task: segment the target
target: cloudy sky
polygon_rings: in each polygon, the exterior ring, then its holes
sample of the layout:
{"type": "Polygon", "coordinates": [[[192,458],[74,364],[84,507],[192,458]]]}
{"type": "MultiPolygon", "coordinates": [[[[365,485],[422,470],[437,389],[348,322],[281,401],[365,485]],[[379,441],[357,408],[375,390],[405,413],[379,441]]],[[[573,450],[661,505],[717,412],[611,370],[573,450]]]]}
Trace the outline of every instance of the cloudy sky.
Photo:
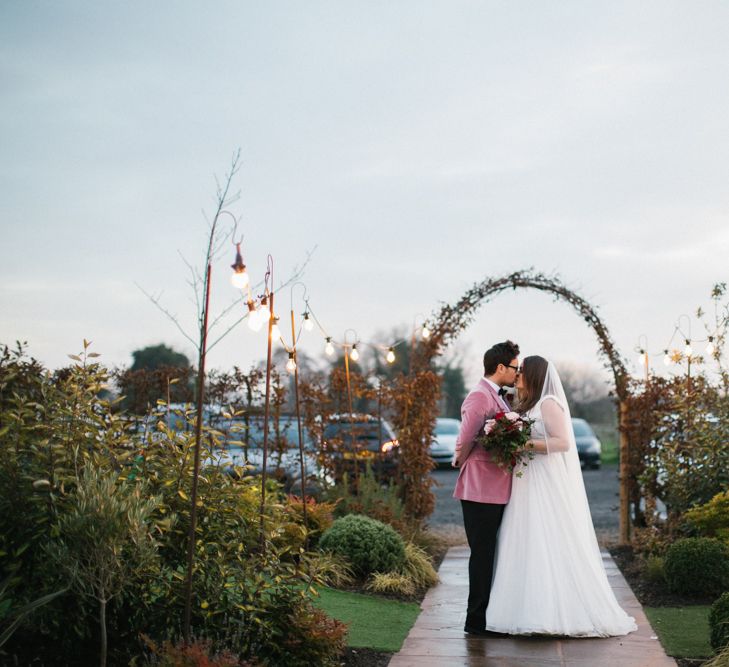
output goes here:
{"type": "MultiPolygon", "coordinates": [[[[224,174],[237,147],[243,163],[233,185],[242,195],[230,211],[241,218],[246,262],[254,278],[261,279],[269,252],[281,280],[316,246],[304,277],[314,310],[335,339],[351,327],[363,341],[398,325],[409,327],[480,280],[527,267],[554,273],[596,305],[629,361],[642,334],[657,355],[666,346],[679,316],[707,303],[712,283],[726,280],[729,245],[729,5],[723,2],[486,2],[402,0],[343,2],[6,2],[0,3],[0,341],[28,340],[33,354],[52,366],[62,365],[87,337],[108,363],[129,363],[131,350],[163,341],[193,357],[193,347],[135,286],[155,292],[190,332],[196,326],[184,258],[200,266],[217,177],[224,174]]],[[[486,303],[459,344],[475,379],[483,348],[508,336],[519,342],[525,352],[598,367],[594,336],[568,307],[538,293],[516,292],[486,303]]],[[[247,365],[264,356],[265,339],[242,326],[211,352],[211,366],[247,365]]],[[[228,282],[231,247],[214,264],[215,309],[235,296],[228,282]]],[[[301,345],[317,356],[324,344],[311,333],[301,345]]],[[[288,311],[289,289],[278,298],[288,311]]]]}

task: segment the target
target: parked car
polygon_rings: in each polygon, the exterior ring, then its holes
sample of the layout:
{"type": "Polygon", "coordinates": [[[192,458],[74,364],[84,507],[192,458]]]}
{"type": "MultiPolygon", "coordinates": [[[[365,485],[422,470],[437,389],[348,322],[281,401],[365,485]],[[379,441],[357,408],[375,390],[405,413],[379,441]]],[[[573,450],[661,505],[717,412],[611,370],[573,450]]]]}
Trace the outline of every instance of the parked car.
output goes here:
{"type": "MultiPolygon", "coordinates": [[[[264,418],[254,416],[247,419],[240,417],[217,419],[210,425],[223,435],[221,444],[212,451],[203,464],[207,466],[214,465],[223,466],[230,474],[262,474],[263,463],[264,418]]],[[[275,419],[269,419],[269,438],[266,465],[267,474],[281,482],[286,490],[296,493],[301,493],[301,466],[298,442],[298,425],[295,417],[285,417],[280,418],[277,429],[275,419]]],[[[320,488],[323,474],[317,455],[316,444],[306,429],[302,426],[302,439],[304,454],[304,465],[306,478],[305,491],[308,495],[315,494],[320,488]]]]}
{"type": "Polygon", "coordinates": [[[369,464],[377,478],[384,480],[392,474],[398,465],[399,453],[399,443],[391,426],[387,421],[368,414],[335,415],[324,428],[322,436],[322,453],[325,458],[329,458],[335,469],[331,471],[337,479],[342,472],[364,471],[369,464]]]}
{"type": "Polygon", "coordinates": [[[430,447],[430,455],[438,467],[450,467],[454,456],[457,437],[460,431],[461,421],[453,418],[437,418],[435,428],[433,434],[433,440],[430,447]]]}
{"type": "Polygon", "coordinates": [[[589,423],[583,419],[577,418],[572,418],[572,425],[581,466],[597,469],[601,466],[601,442],[597,437],[589,423]]]}

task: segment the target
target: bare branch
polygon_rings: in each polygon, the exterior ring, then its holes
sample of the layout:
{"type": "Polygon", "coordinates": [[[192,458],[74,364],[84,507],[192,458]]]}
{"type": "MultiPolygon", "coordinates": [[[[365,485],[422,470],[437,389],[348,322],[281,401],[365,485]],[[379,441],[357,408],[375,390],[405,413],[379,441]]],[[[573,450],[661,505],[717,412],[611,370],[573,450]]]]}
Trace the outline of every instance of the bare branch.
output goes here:
{"type": "Polygon", "coordinates": [[[195,348],[199,350],[199,343],[195,341],[185,332],[176,316],[172,314],[165,308],[161,305],[160,301],[161,293],[159,298],[150,294],[137,283],[134,283],[137,287],[160,311],[172,321],[183,336],[195,346],[195,348]]]}

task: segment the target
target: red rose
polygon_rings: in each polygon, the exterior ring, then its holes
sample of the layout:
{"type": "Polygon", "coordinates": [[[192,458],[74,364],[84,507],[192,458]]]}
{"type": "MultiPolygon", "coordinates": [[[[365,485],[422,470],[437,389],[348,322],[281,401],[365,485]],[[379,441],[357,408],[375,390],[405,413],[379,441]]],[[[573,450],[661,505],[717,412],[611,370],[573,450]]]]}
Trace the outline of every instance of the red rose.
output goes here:
{"type": "Polygon", "coordinates": [[[503,411],[502,411],[495,413],[494,418],[495,420],[499,420],[505,417],[506,415],[507,414],[503,411]]]}

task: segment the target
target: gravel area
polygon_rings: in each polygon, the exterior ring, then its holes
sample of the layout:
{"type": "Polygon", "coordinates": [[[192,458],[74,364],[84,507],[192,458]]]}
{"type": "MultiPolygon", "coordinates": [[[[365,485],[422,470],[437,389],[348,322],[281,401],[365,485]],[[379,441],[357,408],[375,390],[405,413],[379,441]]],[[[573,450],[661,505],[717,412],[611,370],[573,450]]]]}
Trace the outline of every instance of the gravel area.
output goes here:
{"type": "MultiPolygon", "coordinates": [[[[596,533],[601,544],[617,540],[618,528],[619,482],[617,465],[604,466],[597,470],[583,470],[584,480],[596,533]]],[[[454,469],[439,469],[432,472],[436,502],[435,511],[428,520],[429,526],[436,532],[445,536],[451,543],[457,543],[458,535],[462,534],[465,542],[465,535],[462,531],[462,515],[459,501],[452,497],[458,471],[454,469]]]]}

